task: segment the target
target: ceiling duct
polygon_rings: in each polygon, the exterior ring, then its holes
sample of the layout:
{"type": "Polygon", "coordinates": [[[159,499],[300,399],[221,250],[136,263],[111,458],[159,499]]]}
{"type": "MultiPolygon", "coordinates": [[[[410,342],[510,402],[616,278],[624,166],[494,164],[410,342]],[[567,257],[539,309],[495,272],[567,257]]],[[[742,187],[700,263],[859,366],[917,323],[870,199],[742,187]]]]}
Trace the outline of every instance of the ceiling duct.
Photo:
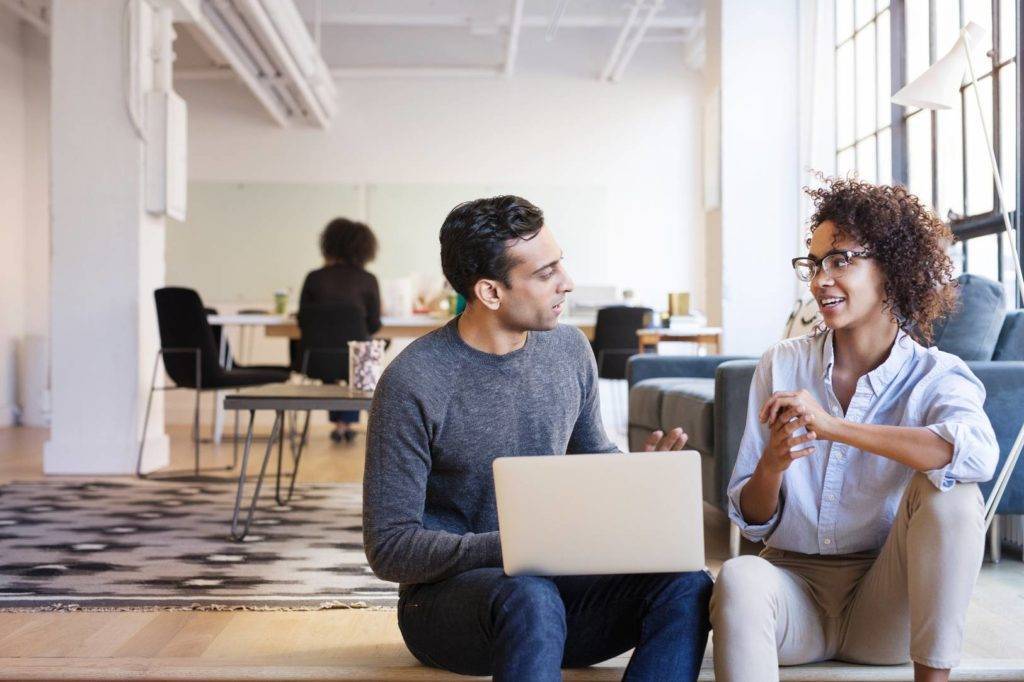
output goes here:
{"type": "Polygon", "coordinates": [[[207,36],[221,50],[231,67],[246,83],[276,121],[284,126],[297,119],[326,129],[337,112],[337,91],[330,73],[293,2],[282,0],[202,0],[202,17],[208,21],[199,28],[207,32],[214,30],[217,36],[207,36]]]}

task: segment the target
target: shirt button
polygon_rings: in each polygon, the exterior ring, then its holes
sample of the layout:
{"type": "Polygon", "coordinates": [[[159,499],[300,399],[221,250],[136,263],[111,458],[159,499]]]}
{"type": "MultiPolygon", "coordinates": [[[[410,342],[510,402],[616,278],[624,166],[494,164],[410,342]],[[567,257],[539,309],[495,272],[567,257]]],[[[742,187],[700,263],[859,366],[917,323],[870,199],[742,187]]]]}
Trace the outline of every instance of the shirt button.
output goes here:
{"type": "Polygon", "coordinates": [[[830,545],[831,543],[831,539],[829,538],[825,538],[822,542],[826,545],[830,545]]]}
{"type": "Polygon", "coordinates": [[[833,494],[829,494],[826,498],[830,501],[834,501],[836,498],[837,497],[833,494]]]}

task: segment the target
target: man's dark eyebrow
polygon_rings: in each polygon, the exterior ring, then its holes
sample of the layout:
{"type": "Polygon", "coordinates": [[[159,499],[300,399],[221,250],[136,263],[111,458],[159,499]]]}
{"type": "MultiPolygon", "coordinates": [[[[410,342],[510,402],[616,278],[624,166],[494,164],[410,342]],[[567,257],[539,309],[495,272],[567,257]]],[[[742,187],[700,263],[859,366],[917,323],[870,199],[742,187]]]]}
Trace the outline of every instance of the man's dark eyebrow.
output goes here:
{"type": "Polygon", "coordinates": [[[531,275],[535,275],[548,268],[551,268],[557,265],[564,257],[564,252],[559,258],[542,266],[531,273],[531,275]]]}

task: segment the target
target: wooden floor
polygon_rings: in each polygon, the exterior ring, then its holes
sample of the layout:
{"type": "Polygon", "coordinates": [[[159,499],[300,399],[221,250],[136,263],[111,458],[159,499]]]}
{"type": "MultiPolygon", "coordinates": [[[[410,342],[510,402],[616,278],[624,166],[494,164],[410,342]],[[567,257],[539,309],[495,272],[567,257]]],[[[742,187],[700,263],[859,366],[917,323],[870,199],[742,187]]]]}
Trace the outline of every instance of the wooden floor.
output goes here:
{"type": "MultiPolygon", "coordinates": [[[[332,610],[311,612],[128,612],[0,613],[0,679],[104,679],[191,680],[462,679],[420,666],[404,648],[392,611],[332,610]]],[[[985,564],[969,615],[964,671],[953,679],[996,680],[1024,680],[1024,563],[1010,557],[998,565],[985,564]]],[[[363,469],[363,438],[350,445],[333,445],[322,431],[313,434],[299,481],[359,482],[363,469]]],[[[42,478],[42,446],[48,434],[41,429],[0,429],[0,482],[42,478]]],[[[909,669],[825,665],[783,669],[784,680],[912,680],[909,669]]],[[[716,572],[726,555],[727,525],[720,513],[707,507],[708,564],[716,572]]],[[[619,680],[627,660],[621,656],[593,669],[567,672],[566,679],[619,680]]],[[[188,467],[191,454],[186,429],[173,428],[172,434],[172,467],[188,467]]],[[[204,446],[204,463],[230,462],[230,446],[204,446]]],[[[712,679],[709,667],[700,679],[712,679]]]]}

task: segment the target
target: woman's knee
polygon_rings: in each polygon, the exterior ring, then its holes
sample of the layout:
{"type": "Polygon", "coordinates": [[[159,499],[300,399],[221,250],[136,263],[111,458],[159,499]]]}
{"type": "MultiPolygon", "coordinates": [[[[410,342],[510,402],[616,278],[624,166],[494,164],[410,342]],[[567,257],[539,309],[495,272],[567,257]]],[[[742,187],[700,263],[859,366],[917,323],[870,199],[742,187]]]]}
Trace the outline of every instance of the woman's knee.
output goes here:
{"type": "Polygon", "coordinates": [[[763,611],[770,611],[772,591],[771,587],[775,582],[774,567],[766,560],[756,556],[741,556],[729,560],[724,563],[716,579],[711,600],[711,618],[713,623],[720,624],[727,618],[740,613],[750,614],[752,609],[763,611]]]}
{"type": "Polygon", "coordinates": [[[949,490],[941,491],[923,474],[919,473],[914,476],[911,485],[915,487],[916,508],[913,515],[918,522],[925,521],[945,533],[961,531],[984,531],[984,503],[978,485],[974,483],[956,483],[949,490]]]}

